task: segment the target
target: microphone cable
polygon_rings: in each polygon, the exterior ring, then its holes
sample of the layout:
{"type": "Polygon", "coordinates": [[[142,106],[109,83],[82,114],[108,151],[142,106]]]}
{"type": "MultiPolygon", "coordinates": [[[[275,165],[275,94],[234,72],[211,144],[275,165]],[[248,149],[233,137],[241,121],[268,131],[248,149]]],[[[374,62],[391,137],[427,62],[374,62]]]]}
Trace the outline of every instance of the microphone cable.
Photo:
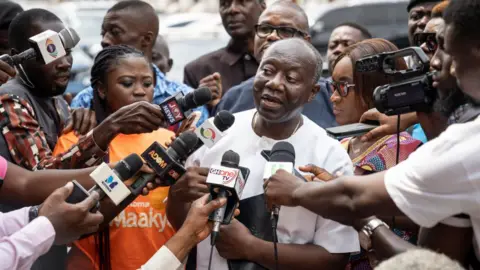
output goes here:
{"type": "MultiPolygon", "coordinates": [[[[399,164],[400,154],[400,126],[401,116],[402,115],[398,114],[397,119],[397,133],[396,131],[397,138],[396,155],[396,161],[395,165],[397,165],[399,164]]],[[[395,216],[392,216],[392,230],[394,230],[396,221],[395,218],[395,216]]]]}
{"type": "Polygon", "coordinates": [[[278,251],[277,245],[278,241],[277,228],[278,218],[278,214],[273,214],[272,216],[271,214],[272,231],[274,250],[275,268],[275,270],[279,270],[278,251]]]}
{"type": "Polygon", "coordinates": [[[209,257],[208,270],[211,270],[211,265],[212,261],[213,251],[214,245],[212,244],[211,246],[210,253],[209,257]]]}

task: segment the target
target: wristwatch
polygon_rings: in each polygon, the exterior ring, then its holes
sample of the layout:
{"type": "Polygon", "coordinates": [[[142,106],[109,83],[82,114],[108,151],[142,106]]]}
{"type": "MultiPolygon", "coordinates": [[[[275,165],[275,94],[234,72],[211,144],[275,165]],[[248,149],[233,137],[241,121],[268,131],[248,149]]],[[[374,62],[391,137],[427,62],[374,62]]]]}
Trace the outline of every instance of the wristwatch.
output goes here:
{"type": "Polygon", "coordinates": [[[371,237],[375,229],[376,229],[380,226],[386,226],[388,229],[389,227],[386,223],[379,219],[372,219],[363,227],[359,233],[359,238],[361,247],[365,250],[369,252],[372,251],[372,244],[371,237]]]}
{"type": "Polygon", "coordinates": [[[33,221],[34,219],[38,217],[39,213],[39,211],[40,205],[36,205],[38,206],[34,206],[30,207],[28,214],[29,218],[29,222],[33,221]]]}

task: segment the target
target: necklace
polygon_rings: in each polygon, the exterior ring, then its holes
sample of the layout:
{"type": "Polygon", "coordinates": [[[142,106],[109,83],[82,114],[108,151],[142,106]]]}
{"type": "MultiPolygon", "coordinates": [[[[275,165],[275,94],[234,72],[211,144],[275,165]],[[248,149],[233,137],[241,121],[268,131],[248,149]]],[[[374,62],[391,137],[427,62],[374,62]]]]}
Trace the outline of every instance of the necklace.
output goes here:
{"type": "MultiPolygon", "coordinates": [[[[252,128],[254,129],[255,126],[257,121],[258,111],[256,111],[252,119],[252,128]]],[[[290,136],[289,137],[293,136],[297,131],[299,128],[302,121],[302,119],[301,117],[297,124],[294,130],[290,136]]]]}

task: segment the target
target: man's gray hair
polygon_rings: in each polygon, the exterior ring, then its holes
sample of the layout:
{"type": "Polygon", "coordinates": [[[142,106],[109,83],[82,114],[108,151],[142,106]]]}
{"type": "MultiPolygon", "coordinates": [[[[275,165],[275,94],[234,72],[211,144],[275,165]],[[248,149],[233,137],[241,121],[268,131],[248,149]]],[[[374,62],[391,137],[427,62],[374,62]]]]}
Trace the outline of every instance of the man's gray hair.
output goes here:
{"type": "Polygon", "coordinates": [[[413,249],[395,256],[381,263],[375,270],[406,270],[404,269],[413,270],[465,270],[459,263],[449,258],[443,254],[436,253],[432,251],[424,249],[413,249]]]}

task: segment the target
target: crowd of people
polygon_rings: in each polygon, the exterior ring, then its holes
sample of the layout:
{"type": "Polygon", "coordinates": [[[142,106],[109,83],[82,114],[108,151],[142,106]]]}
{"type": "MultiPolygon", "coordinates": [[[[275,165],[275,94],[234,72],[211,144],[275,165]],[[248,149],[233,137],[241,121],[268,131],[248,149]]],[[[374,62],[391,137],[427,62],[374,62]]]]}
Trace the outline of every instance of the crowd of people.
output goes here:
{"type": "MultiPolygon", "coordinates": [[[[377,110],[373,91],[379,87],[399,82],[399,78],[385,75],[382,71],[366,72],[357,66],[364,57],[399,51],[391,42],[371,35],[366,27],[346,19],[331,32],[327,54],[323,58],[310,42],[307,14],[292,0],[279,0],[267,6],[264,0],[219,0],[219,12],[224,26],[231,39],[225,47],[200,57],[184,67],[184,83],[169,80],[167,74],[173,64],[166,41],[158,35],[160,19],[151,5],[140,0],[124,0],[109,8],[100,26],[103,50],[96,55],[91,71],[91,85],[71,99],[63,96],[69,81],[73,58],[70,52],[47,65],[33,59],[11,66],[0,59],[0,269],[30,269],[39,270],[88,269],[112,270],[191,269],[239,270],[268,269],[342,269],[351,270],[388,269],[480,269],[480,168],[475,160],[480,94],[476,84],[480,82],[480,33],[476,27],[480,22],[480,3],[476,0],[410,0],[407,11],[410,46],[421,48],[428,60],[436,100],[426,109],[390,117],[377,110]],[[90,176],[103,162],[113,167],[133,153],[140,155],[155,142],[167,148],[175,137],[200,127],[221,111],[230,111],[236,119],[213,146],[203,145],[183,162],[186,172],[170,187],[158,176],[142,190],[142,196],[129,196],[118,205],[94,191],[83,201],[76,204],[65,202],[74,189],[72,179],[90,191],[96,184],[90,176]],[[250,170],[232,221],[221,225],[215,247],[211,247],[211,213],[228,203],[225,198],[212,199],[207,177],[211,167],[221,163],[223,154],[230,150],[239,154],[241,166],[250,170]],[[209,88],[212,98],[181,123],[169,126],[160,105],[176,93],[189,94],[197,88],[209,88]],[[281,170],[268,177],[264,173],[266,161],[263,153],[281,141],[290,143],[295,151],[295,166],[303,177],[281,170]],[[325,129],[368,121],[377,121],[379,126],[362,134],[340,139],[329,136],[325,129]],[[272,227],[271,208],[279,206],[278,223],[272,227]],[[324,60],[328,65],[329,78],[322,77],[324,60]],[[99,212],[90,210],[99,203],[99,212]]],[[[58,17],[44,9],[23,10],[12,1],[0,2],[0,48],[3,53],[15,55],[30,48],[29,38],[48,30],[59,32],[66,27],[58,17]]],[[[397,70],[413,70],[418,64],[414,57],[400,57],[393,62],[397,70]]],[[[140,172],[154,174],[152,168],[145,164],[140,172]]]]}

